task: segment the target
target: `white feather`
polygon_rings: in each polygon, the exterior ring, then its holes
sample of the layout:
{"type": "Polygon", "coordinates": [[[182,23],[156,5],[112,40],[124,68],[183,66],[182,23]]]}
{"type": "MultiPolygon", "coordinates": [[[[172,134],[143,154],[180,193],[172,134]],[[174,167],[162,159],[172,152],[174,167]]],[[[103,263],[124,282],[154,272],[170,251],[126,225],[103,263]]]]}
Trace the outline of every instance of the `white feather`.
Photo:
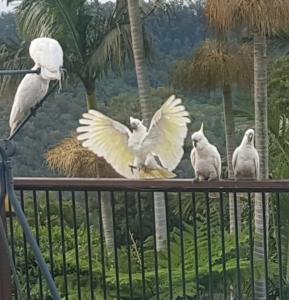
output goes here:
{"type": "Polygon", "coordinates": [[[63,52],[61,47],[59,43],[55,39],[44,37],[33,39],[30,45],[29,52],[31,57],[37,66],[41,68],[41,75],[43,79],[50,80],[61,80],[62,75],[61,68],[63,65],[63,52]]]}

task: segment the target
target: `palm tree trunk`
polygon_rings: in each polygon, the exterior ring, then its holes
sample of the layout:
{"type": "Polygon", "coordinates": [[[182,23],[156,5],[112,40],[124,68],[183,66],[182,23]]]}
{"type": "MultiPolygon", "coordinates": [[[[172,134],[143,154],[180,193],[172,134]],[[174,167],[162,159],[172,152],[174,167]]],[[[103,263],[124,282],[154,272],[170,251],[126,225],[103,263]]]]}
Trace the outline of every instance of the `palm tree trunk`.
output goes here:
{"type": "Polygon", "coordinates": [[[141,19],[140,17],[139,2],[138,0],[128,0],[128,5],[130,24],[132,40],[132,45],[134,57],[136,73],[138,83],[139,95],[142,117],[146,126],[148,126],[150,121],[151,113],[150,107],[148,99],[148,85],[145,68],[144,55],[144,50],[143,35],[141,19]]]}
{"type": "MultiPolygon", "coordinates": [[[[267,51],[266,36],[254,34],[254,87],[255,109],[256,146],[260,159],[260,174],[258,179],[268,179],[268,132],[267,109],[267,51]]],[[[262,194],[255,194],[255,233],[254,256],[254,261],[257,266],[263,265],[264,259],[264,250],[268,243],[265,244],[263,238],[265,229],[268,233],[267,228],[264,228],[263,209],[266,209],[266,223],[268,226],[268,199],[266,198],[265,208],[263,208],[262,199],[262,194]]],[[[264,274],[266,273],[259,270],[257,274],[261,274],[258,278],[256,275],[255,284],[255,299],[266,299],[266,288],[264,274]]]]}
{"type": "MultiPolygon", "coordinates": [[[[110,195],[109,192],[102,192],[101,195],[101,208],[99,208],[102,212],[102,223],[107,254],[113,259],[114,244],[113,225],[112,211],[110,195]]],[[[85,84],[86,89],[87,109],[96,109],[96,97],[95,82],[85,84]]]]}
{"type": "MultiPolygon", "coordinates": [[[[228,176],[229,179],[233,179],[234,177],[232,162],[232,158],[235,147],[235,127],[233,114],[232,95],[231,89],[230,85],[224,85],[223,90],[223,99],[224,121],[225,129],[226,149],[228,176]]],[[[235,217],[234,198],[234,194],[229,194],[229,200],[230,222],[230,233],[233,234],[235,233],[235,217]]],[[[237,204],[237,221],[238,231],[242,230],[241,229],[241,212],[242,214],[241,207],[240,198],[238,195],[237,204]]]]}
{"type": "MultiPolygon", "coordinates": [[[[140,15],[139,4],[139,0],[128,0],[128,7],[130,22],[132,40],[132,44],[134,57],[137,80],[138,81],[139,97],[141,109],[142,116],[144,120],[144,123],[148,128],[151,115],[150,107],[148,99],[148,85],[147,76],[145,68],[144,55],[144,48],[142,26],[140,15]]],[[[155,220],[157,243],[156,247],[159,251],[165,248],[167,239],[166,222],[165,201],[164,197],[164,193],[154,193],[155,216],[155,220]]]]}

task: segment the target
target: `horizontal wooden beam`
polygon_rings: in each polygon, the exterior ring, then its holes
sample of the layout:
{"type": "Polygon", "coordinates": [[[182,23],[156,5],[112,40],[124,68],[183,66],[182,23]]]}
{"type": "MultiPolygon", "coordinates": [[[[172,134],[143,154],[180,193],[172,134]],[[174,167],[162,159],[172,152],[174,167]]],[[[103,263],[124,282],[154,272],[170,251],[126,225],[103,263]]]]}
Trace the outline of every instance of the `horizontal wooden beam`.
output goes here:
{"type": "Polygon", "coordinates": [[[154,191],[177,192],[251,192],[289,192],[289,181],[275,181],[271,180],[263,181],[217,181],[193,183],[191,179],[138,180],[101,178],[103,179],[89,178],[59,178],[53,177],[49,178],[43,177],[17,177],[14,181],[16,191],[17,190],[58,190],[81,191],[85,190],[90,191],[154,191]]]}

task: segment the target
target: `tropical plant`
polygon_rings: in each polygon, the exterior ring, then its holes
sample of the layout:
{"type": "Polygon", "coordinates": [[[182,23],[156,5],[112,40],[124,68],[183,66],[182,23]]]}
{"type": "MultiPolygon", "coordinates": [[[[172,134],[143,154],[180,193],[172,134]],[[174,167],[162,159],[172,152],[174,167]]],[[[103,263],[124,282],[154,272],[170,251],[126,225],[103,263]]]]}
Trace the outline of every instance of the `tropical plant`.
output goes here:
{"type": "MultiPolygon", "coordinates": [[[[142,25],[140,15],[139,0],[128,0],[128,6],[131,30],[134,60],[135,62],[135,68],[137,77],[139,94],[139,98],[141,109],[141,113],[144,119],[146,127],[148,127],[151,116],[149,98],[148,99],[149,88],[147,76],[145,68],[144,53],[144,45],[142,37],[142,25]]],[[[156,234],[157,246],[158,252],[166,247],[167,233],[166,208],[165,198],[164,193],[158,192],[154,192],[155,214],[156,234]]]]}
{"type": "MultiPolygon", "coordinates": [[[[253,79],[252,56],[250,46],[245,44],[240,46],[232,41],[212,40],[206,40],[191,58],[183,60],[177,63],[173,70],[172,77],[173,83],[178,87],[188,90],[204,90],[208,91],[221,89],[223,94],[223,102],[224,120],[226,147],[227,161],[228,178],[233,179],[232,155],[236,146],[235,135],[235,125],[233,111],[232,89],[234,84],[249,89],[253,79]]],[[[230,232],[235,233],[235,222],[234,197],[230,194],[230,232]]],[[[241,204],[239,199],[237,212],[238,230],[241,230],[241,204]]]]}
{"type": "MultiPolygon", "coordinates": [[[[268,179],[268,144],[269,146],[268,137],[267,92],[267,36],[271,35],[279,30],[282,30],[288,26],[289,2],[285,0],[280,0],[272,2],[268,0],[262,0],[258,1],[254,0],[228,0],[208,0],[206,3],[206,13],[209,24],[213,26],[218,32],[226,32],[243,27],[250,31],[254,36],[254,88],[255,110],[256,145],[260,158],[260,179],[268,179]]],[[[265,228],[262,220],[263,212],[264,208],[268,216],[268,206],[266,200],[266,207],[263,207],[263,200],[260,194],[256,194],[255,201],[255,247],[254,252],[256,261],[261,261],[264,257],[264,250],[266,246],[263,237],[265,228]]],[[[256,278],[255,287],[255,298],[266,299],[266,287],[264,277],[260,275],[260,278],[256,278]]],[[[267,218],[266,224],[269,223],[267,218]]]]}

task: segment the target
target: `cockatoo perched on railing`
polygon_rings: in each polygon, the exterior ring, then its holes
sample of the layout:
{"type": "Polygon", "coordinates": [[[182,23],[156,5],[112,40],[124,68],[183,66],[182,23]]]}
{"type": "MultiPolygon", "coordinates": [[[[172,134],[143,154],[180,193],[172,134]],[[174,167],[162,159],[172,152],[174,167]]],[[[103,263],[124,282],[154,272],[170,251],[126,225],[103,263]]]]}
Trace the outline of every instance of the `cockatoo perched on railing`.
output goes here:
{"type": "Polygon", "coordinates": [[[221,158],[219,153],[217,149],[214,145],[210,144],[203,131],[203,122],[200,129],[200,130],[192,134],[192,140],[193,148],[191,154],[191,162],[195,172],[194,182],[205,180],[211,181],[212,180],[219,180],[221,177],[221,158]]]}
{"type": "Polygon", "coordinates": [[[254,146],[254,129],[248,129],[245,133],[241,143],[235,150],[233,154],[232,161],[234,175],[236,179],[258,179],[259,175],[259,156],[257,151],[254,146]]]}
{"type": "Polygon", "coordinates": [[[34,60],[35,64],[32,70],[40,69],[40,74],[26,74],[18,86],[15,96],[10,116],[9,124],[11,129],[11,133],[13,132],[24,115],[36,105],[46,94],[48,90],[50,80],[59,80],[61,83],[63,60],[63,51],[58,41],[50,38],[37,38],[32,41],[30,45],[29,52],[32,59],[34,60]]]}
{"type": "Polygon", "coordinates": [[[172,171],[177,167],[184,153],[183,147],[187,132],[187,124],[190,123],[189,115],[182,103],[182,100],[172,95],[153,116],[149,129],[144,126],[143,122],[137,119],[130,117],[130,126],[132,131],[124,125],[114,120],[95,110],[91,110],[87,113],[83,114],[83,118],[79,122],[84,126],[77,127],[78,139],[82,141],[82,145],[92,151],[97,155],[106,159],[119,174],[127,178],[171,178],[176,176],[172,171]]]}

